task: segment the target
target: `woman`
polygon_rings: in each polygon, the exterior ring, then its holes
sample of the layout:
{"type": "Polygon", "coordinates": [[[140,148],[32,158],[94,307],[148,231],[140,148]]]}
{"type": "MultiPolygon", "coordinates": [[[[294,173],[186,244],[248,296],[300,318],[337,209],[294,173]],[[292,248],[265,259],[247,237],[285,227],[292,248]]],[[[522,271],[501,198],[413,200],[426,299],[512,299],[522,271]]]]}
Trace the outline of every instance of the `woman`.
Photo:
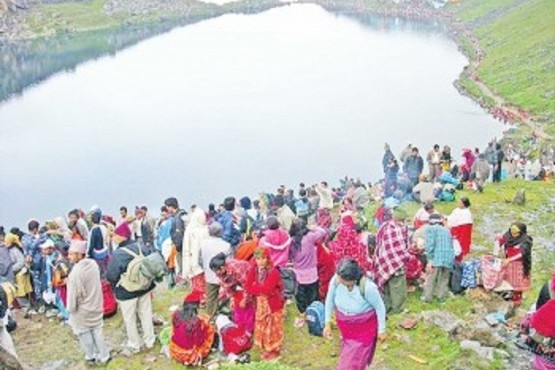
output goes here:
{"type": "Polygon", "coordinates": [[[332,278],[325,304],[325,326],[323,334],[328,339],[332,339],[331,321],[333,313],[335,312],[338,327],[341,333],[341,351],[338,370],[364,370],[372,363],[377,341],[383,342],[386,338],[386,309],[377,287],[373,282],[364,276],[364,272],[355,260],[347,258],[341,261],[337,269],[337,274],[332,278]]]}
{"type": "Polygon", "coordinates": [[[263,360],[271,360],[279,358],[283,344],[284,334],[284,318],[285,314],[284,305],[284,300],[282,296],[283,286],[278,269],[272,265],[268,250],[264,248],[260,248],[255,251],[254,257],[256,265],[251,269],[247,278],[246,288],[247,292],[253,295],[256,301],[256,310],[255,319],[256,323],[254,331],[254,344],[263,351],[261,358],[263,360]]]}
{"type": "Polygon", "coordinates": [[[180,363],[190,366],[198,366],[202,364],[203,359],[209,355],[214,340],[215,330],[209,323],[209,319],[203,316],[199,316],[198,312],[201,296],[198,291],[194,291],[185,298],[183,308],[173,313],[172,321],[172,335],[169,347],[169,351],[172,358],[180,363]]]}
{"type": "Polygon", "coordinates": [[[293,240],[290,252],[294,270],[298,286],[295,298],[300,315],[295,321],[294,325],[297,329],[305,324],[305,313],[307,308],[310,304],[318,299],[318,287],[319,289],[317,262],[318,244],[326,237],[327,233],[324,229],[320,228],[309,230],[304,220],[299,218],[294,220],[290,230],[290,234],[293,240]]]}
{"type": "Polygon", "coordinates": [[[523,292],[529,290],[531,286],[532,248],[533,244],[533,239],[527,233],[527,228],[525,224],[518,222],[512,224],[508,231],[496,241],[500,247],[504,247],[504,258],[502,264],[504,268],[504,279],[511,284],[514,290],[513,297],[513,303],[517,306],[521,305],[523,292]]]}
{"type": "Polygon", "coordinates": [[[30,274],[25,262],[24,254],[22,248],[22,244],[18,236],[9,232],[5,238],[5,246],[8,248],[11,261],[11,266],[14,277],[16,288],[15,298],[30,298],[30,294],[34,291],[31,284],[30,274]]]}
{"type": "Polygon", "coordinates": [[[354,259],[364,271],[371,271],[372,265],[368,256],[368,248],[361,240],[358,233],[357,234],[354,218],[351,213],[344,213],[341,217],[341,223],[337,233],[336,239],[330,243],[330,248],[335,261],[337,265],[344,257],[349,257],[354,259]]]}
{"type": "Polygon", "coordinates": [[[190,216],[189,222],[185,230],[183,242],[183,266],[182,277],[185,279],[190,279],[194,291],[198,291],[201,295],[201,303],[204,303],[204,297],[206,288],[203,270],[199,263],[200,247],[204,240],[208,239],[208,229],[206,225],[206,217],[205,212],[198,207],[195,207],[190,216]]]}
{"type": "Polygon", "coordinates": [[[447,218],[447,225],[451,230],[451,234],[459,241],[462,253],[457,257],[457,261],[461,262],[464,257],[470,253],[470,248],[472,240],[473,220],[472,214],[470,210],[471,203],[467,197],[461,197],[457,206],[447,218]]]}

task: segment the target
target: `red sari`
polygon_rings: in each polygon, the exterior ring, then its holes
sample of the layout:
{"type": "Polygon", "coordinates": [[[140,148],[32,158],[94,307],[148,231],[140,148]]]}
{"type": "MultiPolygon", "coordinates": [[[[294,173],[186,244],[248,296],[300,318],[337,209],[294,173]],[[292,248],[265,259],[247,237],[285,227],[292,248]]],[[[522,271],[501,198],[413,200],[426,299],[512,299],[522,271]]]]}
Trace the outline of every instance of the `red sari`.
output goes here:
{"type": "Polygon", "coordinates": [[[360,314],[352,316],[348,316],[336,310],[337,325],[341,333],[341,352],[338,370],[365,370],[372,362],[376,347],[378,331],[378,323],[376,314],[373,310],[360,314]]]}

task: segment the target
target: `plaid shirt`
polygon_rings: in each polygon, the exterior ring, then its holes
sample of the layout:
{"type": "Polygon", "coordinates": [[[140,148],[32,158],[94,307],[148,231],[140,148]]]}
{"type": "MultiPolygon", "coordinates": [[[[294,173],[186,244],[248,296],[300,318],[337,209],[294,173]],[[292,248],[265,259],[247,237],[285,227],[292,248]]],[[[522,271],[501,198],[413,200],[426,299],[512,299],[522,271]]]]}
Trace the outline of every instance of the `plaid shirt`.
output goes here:
{"type": "Polygon", "coordinates": [[[225,263],[226,272],[225,276],[219,276],[221,293],[221,298],[225,298],[245,300],[249,302],[253,300],[250,294],[246,293],[245,288],[247,277],[251,268],[250,262],[234,259],[230,259],[225,263]]]}
{"type": "Polygon", "coordinates": [[[452,236],[448,228],[440,225],[429,225],[426,230],[426,254],[428,259],[434,267],[443,267],[452,268],[454,262],[455,256],[453,247],[452,236]]]}
{"type": "Polygon", "coordinates": [[[390,220],[383,224],[380,228],[377,234],[377,244],[375,254],[375,280],[378,286],[382,290],[389,279],[396,273],[403,270],[410,256],[408,250],[409,246],[408,231],[407,227],[403,224],[399,223],[394,220],[390,220]]]}

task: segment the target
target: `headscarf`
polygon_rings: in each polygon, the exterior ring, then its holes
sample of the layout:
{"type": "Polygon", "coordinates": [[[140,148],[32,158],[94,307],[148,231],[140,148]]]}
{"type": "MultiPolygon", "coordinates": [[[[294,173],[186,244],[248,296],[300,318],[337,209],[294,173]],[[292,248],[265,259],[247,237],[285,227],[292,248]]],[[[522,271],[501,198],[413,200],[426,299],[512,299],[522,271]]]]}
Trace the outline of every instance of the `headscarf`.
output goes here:
{"type": "Polygon", "coordinates": [[[17,235],[10,232],[10,233],[7,234],[4,241],[6,246],[10,247],[14,246],[14,245],[19,247],[20,249],[22,246],[21,241],[17,235]]]}
{"type": "Polygon", "coordinates": [[[533,239],[527,233],[527,227],[524,223],[518,222],[514,222],[511,226],[507,232],[505,233],[503,237],[505,241],[504,246],[507,248],[519,246],[522,251],[524,276],[530,276],[531,269],[532,265],[532,255],[531,251],[533,244],[533,239]],[[513,237],[511,231],[515,232],[519,232],[519,236],[513,237]]]}
{"type": "Polygon", "coordinates": [[[257,263],[256,267],[256,272],[257,280],[259,283],[263,283],[266,279],[267,278],[268,272],[272,266],[272,264],[268,248],[267,248],[260,247],[255,250],[254,254],[254,258],[256,259],[266,257],[267,263],[266,267],[260,268],[257,263]]]}
{"type": "Polygon", "coordinates": [[[57,227],[58,232],[61,234],[63,239],[68,242],[71,241],[72,232],[69,228],[65,218],[61,217],[58,217],[54,219],[54,221],[57,227]]]}

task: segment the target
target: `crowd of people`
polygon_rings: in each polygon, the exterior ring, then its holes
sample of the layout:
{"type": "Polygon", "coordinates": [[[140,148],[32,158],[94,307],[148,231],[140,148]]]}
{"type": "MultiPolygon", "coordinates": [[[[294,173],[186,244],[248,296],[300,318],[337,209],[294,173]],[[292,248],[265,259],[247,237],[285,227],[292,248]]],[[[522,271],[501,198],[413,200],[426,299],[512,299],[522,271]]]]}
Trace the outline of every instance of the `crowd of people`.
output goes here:
{"type": "MultiPolygon", "coordinates": [[[[77,209],[42,225],[36,220],[29,220],[26,233],[16,227],[0,231],[1,314],[6,325],[0,327],[0,345],[13,355],[17,356],[7,325],[11,309],[23,309],[27,318],[40,314],[58,317],[69,325],[79,340],[88,363],[105,364],[111,360],[111,354],[103,339],[102,322],[119,308],[124,322],[127,342],[118,352],[126,357],[153,348],[156,342],[155,326],[163,323],[153,314],[152,303],[157,285],[184,286],[188,292],[160,340],[168,356],[184,365],[201,365],[214,349],[234,362],[249,362],[248,352],[253,345],[260,349],[262,360],[279,359],[284,343],[284,325],[288,303],[295,303],[297,311],[294,326],[299,329],[306,326],[309,333],[332,339],[334,324],[339,330],[342,342],[338,369],[361,370],[372,362],[377,343],[386,341],[386,317],[404,312],[408,292],[422,288],[421,301],[446,300],[454,285],[466,288],[482,284],[489,290],[502,291],[504,297],[517,305],[521,305],[523,293],[531,288],[532,254],[533,241],[523,223],[515,223],[495,241],[494,257],[477,261],[471,254],[473,221],[470,198],[461,197],[452,213],[444,216],[435,210],[434,202],[455,201],[454,192],[464,186],[481,192],[488,181],[502,181],[510,148],[503,151],[500,144],[492,142],[484,152],[464,149],[462,165],[456,165],[449,146],[436,145],[422,158],[418,149],[409,144],[397,158],[386,143],[383,161],[383,178],[379,183],[366,185],[359,180],[344,178],[336,189],[324,182],[310,186],[300,183],[297,191],[280,186],[275,193],[262,193],[256,199],[227,197],[219,206],[209,205],[206,211],[195,205],[184,211],[175,197],[166,198],[158,220],[151,216],[147,207],[136,207],[133,215],[123,206],[117,219],[105,214],[96,205],[87,213],[77,209]],[[413,218],[408,215],[403,202],[418,202],[422,205],[413,218]],[[377,203],[376,212],[370,220],[365,211],[370,203],[377,203]],[[462,280],[453,282],[455,269],[461,271],[462,280]],[[482,271],[482,282],[474,281],[477,271],[482,271]],[[378,232],[369,233],[372,223],[378,232]]],[[[546,356],[537,355],[544,366],[554,366],[546,356]]]]}

